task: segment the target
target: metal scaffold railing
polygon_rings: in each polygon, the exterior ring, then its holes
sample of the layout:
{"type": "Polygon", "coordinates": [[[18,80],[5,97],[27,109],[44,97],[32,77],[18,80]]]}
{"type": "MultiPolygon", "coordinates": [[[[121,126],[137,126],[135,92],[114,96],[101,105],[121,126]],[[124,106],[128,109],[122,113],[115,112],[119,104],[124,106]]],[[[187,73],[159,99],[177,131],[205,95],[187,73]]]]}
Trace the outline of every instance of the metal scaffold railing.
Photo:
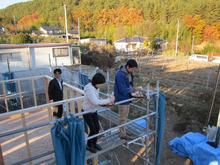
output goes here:
{"type": "MultiPolygon", "coordinates": [[[[80,89],[71,85],[64,83],[64,100],[52,103],[48,103],[27,108],[0,114],[0,141],[2,149],[2,153],[5,164],[23,164],[27,163],[32,164],[39,164],[46,161],[49,164],[56,164],[56,160],[54,158],[54,150],[50,130],[53,124],[64,119],[62,118],[58,120],[53,120],[51,107],[61,104],[66,104],[66,109],[65,116],[71,115],[72,118],[81,118],[82,115],[96,110],[101,119],[100,123],[102,128],[101,132],[90,137],[86,136],[85,141],[95,137],[100,137],[98,143],[103,147],[102,151],[95,153],[86,152],[86,160],[92,159],[92,164],[99,164],[104,163],[112,164],[114,160],[108,160],[104,157],[105,153],[109,153],[111,158],[115,160],[117,164],[120,164],[120,160],[117,156],[115,149],[121,146],[125,147],[128,151],[138,156],[147,165],[156,164],[158,131],[158,120],[159,82],[157,82],[156,89],[155,91],[150,91],[150,87],[148,83],[146,89],[142,90],[146,97],[142,98],[133,98],[120,102],[116,102],[113,107],[124,102],[132,101],[131,106],[142,114],[132,119],[128,119],[126,123],[118,126],[118,113],[110,108],[102,107],[86,112],[82,112],[82,103],[84,92],[80,89]],[[126,129],[134,135],[134,139],[129,141],[119,138],[119,128],[126,125],[126,129]],[[136,145],[143,149],[141,152],[136,152],[129,146],[136,145]],[[48,145],[47,150],[37,141],[44,140],[44,144],[48,145]],[[16,128],[10,127],[10,123],[17,123],[16,128]],[[15,162],[9,159],[9,157],[15,157],[15,162]],[[17,149],[9,144],[13,142],[13,146],[19,146],[17,149]],[[21,156],[18,152],[24,152],[21,156]],[[106,123],[110,123],[108,128],[106,123]],[[21,143],[23,137],[25,140],[21,143]],[[7,124],[9,128],[5,128],[7,124]],[[22,143],[22,147],[18,145],[22,143]],[[33,140],[37,138],[39,140],[33,140]]],[[[111,90],[111,86],[115,82],[110,81],[108,71],[107,73],[107,93],[102,93],[103,97],[107,97],[111,90]]],[[[48,95],[47,93],[48,83],[51,77],[47,76],[43,76],[46,102],[48,102],[48,95]]],[[[22,105],[22,94],[18,93],[19,98],[22,105]]],[[[18,84],[22,83],[21,80],[12,80],[18,84]]],[[[7,101],[6,93],[3,93],[4,98],[6,103],[7,101]]],[[[7,81],[0,82],[3,86],[7,81]]],[[[37,94],[33,92],[33,96],[37,94]]],[[[36,98],[38,97],[34,96],[32,97],[36,98]]]]}

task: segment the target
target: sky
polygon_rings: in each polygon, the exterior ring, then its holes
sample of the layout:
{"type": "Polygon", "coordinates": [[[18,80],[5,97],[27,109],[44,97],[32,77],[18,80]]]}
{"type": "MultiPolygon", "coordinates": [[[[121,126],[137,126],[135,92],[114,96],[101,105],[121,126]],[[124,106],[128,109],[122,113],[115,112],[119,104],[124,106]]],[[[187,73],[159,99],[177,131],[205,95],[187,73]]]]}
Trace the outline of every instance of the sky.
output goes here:
{"type": "Polygon", "coordinates": [[[16,3],[29,1],[31,0],[0,0],[0,9],[6,8],[8,6],[16,3]]]}

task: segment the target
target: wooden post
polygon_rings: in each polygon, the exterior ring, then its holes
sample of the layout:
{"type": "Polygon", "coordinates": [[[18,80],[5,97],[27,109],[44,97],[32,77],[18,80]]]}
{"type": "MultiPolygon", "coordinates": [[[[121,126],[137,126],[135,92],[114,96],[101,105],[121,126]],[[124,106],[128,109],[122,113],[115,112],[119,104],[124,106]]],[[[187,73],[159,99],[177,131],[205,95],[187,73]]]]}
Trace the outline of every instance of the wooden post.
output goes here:
{"type": "Polygon", "coordinates": [[[208,128],[208,124],[211,116],[212,110],[214,103],[216,93],[219,79],[220,71],[220,63],[219,66],[218,71],[216,79],[215,86],[212,98],[212,104],[211,102],[209,113],[205,124],[205,128],[208,128]]]}
{"type": "Polygon", "coordinates": [[[0,146],[0,164],[3,165],[4,165],[4,160],[2,152],[1,143],[0,146]]]}
{"type": "Polygon", "coordinates": [[[4,98],[6,109],[7,112],[9,112],[9,110],[7,100],[5,87],[5,83],[3,81],[2,85],[3,83],[3,92],[4,98]]]}
{"type": "Polygon", "coordinates": [[[35,106],[37,106],[37,102],[35,89],[34,78],[30,79],[32,80],[32,83],[33,93],[35,106]]]}
{"type": "Polygon", "coordinates": [[[215,143],[218,145],[220,142],[220,109],[219,111],[217,123],[217,131],[215,143]]]}
{"type": "Polygon", "coordinates": [[[45,89],[46,101],[48,103],[49,103],[49,99],[48,90],[48,80],[45,76],[44,79],[45,89]]]}
{"type": "MultiPolygon", "coordinates": [[[[24,136],[26,145],[26,149],[28,158],[31,158],[30,146],[29,143],[27,131],[24,131],[24,136]]],[[[26,122],[24,113],[21,113],[22,123],[24,129],[26,126],[26,122]]],[[[32,163],[30,160],[29,164],[31,165],[32,163]]]]}
{"type": "Polygon", "coordinates": [[[18,80],[18,87],[20,100],[21,109],[25,108],[23,106],[23,102],[21,89],[20,80],[18,80]]]}
{"type": "Polygon", "coordinates": [[[98,156],[94,156],[96,157],[93,157],[92,161],[92,165],[98,165],[98,156]]]}
{"type": "MultiPolygon", "coordinates": [[[[82,109],[82,101],[81,100],[77,100],[78,109],[78,113],[80,113],[82,109]]],[[[81,95],[81,93],[77,92],[77,97],[80,97],[81,95]]],[[[81,117],[83,116],[78,116],[81,117]]]]}
{"type": "MultiPolygon", "coordinates": [[[[71,114],[75,114],[75,102],[73,101],[74,102],[70,102],[70,110],[71,114]]],[[[71,88],[70,91],[70,98],[74,98],[74,92],[71,88]]]]}

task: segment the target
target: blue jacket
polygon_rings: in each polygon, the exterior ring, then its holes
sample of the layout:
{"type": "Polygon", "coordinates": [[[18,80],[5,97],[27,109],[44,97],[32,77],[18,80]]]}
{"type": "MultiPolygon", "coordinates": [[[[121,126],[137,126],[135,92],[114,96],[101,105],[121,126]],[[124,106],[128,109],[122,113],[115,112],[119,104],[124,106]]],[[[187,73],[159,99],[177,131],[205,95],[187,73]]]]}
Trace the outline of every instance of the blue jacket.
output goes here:
{"type": "MultiPolygon", "coordinates": [[[[129,75],[126,69],[125,64],[124,66],[120,66],[120,67],[115,76],[114,94],[115,98],[115,102],[117,102],[125,100],[131,98],[131,93],[134,92],[135,92],[135,88],[133,88],[133,75],[131,74],[129,75]],[[129,84],[129,76],[131,76],[131,80],[129,84]]],[[[126,105],[130,103],[130,101],[126,102],[121,104],[122,105],[126,105]]]]}

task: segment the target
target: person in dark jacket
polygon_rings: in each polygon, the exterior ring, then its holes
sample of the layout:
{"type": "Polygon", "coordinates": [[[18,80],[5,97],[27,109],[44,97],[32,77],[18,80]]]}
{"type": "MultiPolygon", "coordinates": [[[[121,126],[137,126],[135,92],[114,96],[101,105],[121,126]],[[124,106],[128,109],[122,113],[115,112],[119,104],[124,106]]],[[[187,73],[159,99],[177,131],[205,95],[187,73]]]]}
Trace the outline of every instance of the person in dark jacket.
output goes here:
{"type": "MultiPolygon", "coordinates": [[[[136,61],[132,59],[129,59],[125,65],[120,66],[115,76],[115,81],[114,90],[115,102],[117,102],[129,99],[131,98],[131,93],[136,92],[134,91],[139,91],[143,88],[142,87],[138,87],[134,88],[133,85],[133,75],[132,73],[136,70],[138,66],[136,61]]],[[[123,103],[122,103],[117,106],[118,107],[119,119],[119,125],[123,124],[123,123],[127,122],[127,118],[129,113],[130,105],[130,101],[128,101],[123,103]]],[[[124,126],[119,128],[120,132],[120,138],[128,140],[131,140],[132,138],[131,133],[127,132],[126,131],[126,126],[124,126]]]]}
{"type": "MultiPolygon", "coordinates": [[[[61,69],[57,68],[58,69],[55,69],[53,73],[55,78],[50,81],[48,89],[49,99],[50,103],[53,103],[54,102],[63,100],[63,82],[60,77],[62,72],[61,69]]],[[[63,106],[62,104],[60,105],[56,106],[58,107],[53,107],[54,110],[53,115],[54,116],[58,118],[61,118],[63,113],[63,106]]]]}

